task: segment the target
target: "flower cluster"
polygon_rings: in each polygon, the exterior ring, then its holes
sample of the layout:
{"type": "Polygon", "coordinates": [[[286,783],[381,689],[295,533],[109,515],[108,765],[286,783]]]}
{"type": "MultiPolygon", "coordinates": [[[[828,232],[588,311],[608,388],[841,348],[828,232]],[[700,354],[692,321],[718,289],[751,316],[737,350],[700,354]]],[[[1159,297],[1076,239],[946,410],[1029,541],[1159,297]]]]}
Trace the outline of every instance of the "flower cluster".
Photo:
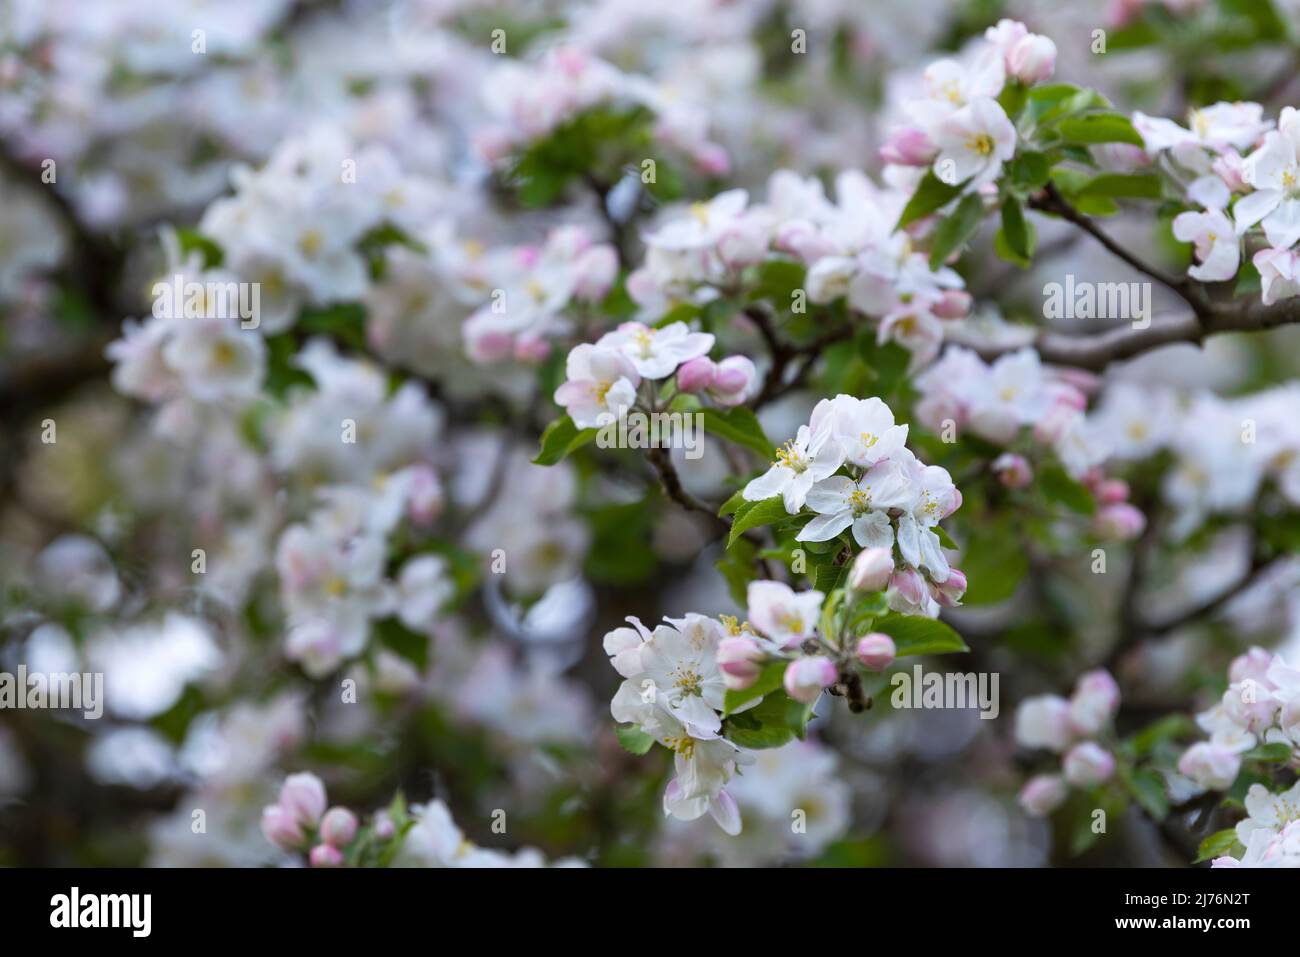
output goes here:
{"type": "Polygon", "coordinates": [[[1300,782],[1283,793],[1273,794],[1261,784],[1253,784],[1245,794],[1244,804],[1249,816],[1234,827],[1235,838],[1245,849],[1239,858],[1228,855],[1216,857],[1211,864],[1212,868],[1300,868],[1300,782]]]}
{"type": "Polygon", "coordinates": [[[1176,238],[1194,245],[1196,262],[1187,271],[1192,278],[1206,282],[1226,281],[1236,277],[1241,265],[1243,244],[1259,246],[1250,258],[1259,275],[1262,301],[1266,305],[1300,294],[1300,203],[1294,186],[1300,173],[1300,114],[1292,107],[1283,107],[1276,124],[1263,116],[1263,106],[1252,102],[1220,103],[1190,111],[1187,128],[1171,120],[1134,113],[1133,122],[1144,141],[1147,156],[1137,158],[1141,163],[1165,153],[1188,200],[1198,208],[1178,214],[1172,226],[1176,238]]]}
{"type": "MultiPolygon", "coordinates": [[[[939,435],[955,437],[963,428],[983,439],[1009,449],[1019,446],[1022,435],[1032,437],[1031,458],[1042,459],[1045,452],[1055,457],[1070,476],[1084,483],[1099,504],[1091,528],[1099,537],[1125,539],[1137,536],[1146,524],[1144,514],[1128,502],[1128,486],[1122,481],[1108,477],[1101,467],[1110,457],[1125,458],[1155,451],[1163,424],[1158,408],[1133,406],[1122,385],[1107,394],[1107,398],[1094,416],[1087,413],[1088,393],[1098,385],[1093,376],[1078,370],[1045,368],[1034,350],[1026,348],[1005,354],[989,364],[968,348],[952,344],[936,363],[915,379],[921,395],[916,407],[917,419],[939,435]]],[[[991,462],[991,468],[1008,488],[1029,486],[1035,476],[1029,457],[1010,450],[991,462]]]]}
{"type": "Polygon", "coordinates": [[[1256,647],[1232,661],[1228,673],[1229,685],[1218,704],[1197,716],[1198,725],[1211,737],[1191,746],[1179,760],[1179,771],[1204,789],[1225,790],[1232,786],[1242,766],[1242,755],[1261,744],[1278,744],[1300,752],[1300,670],[1289,665],[1279,656],[1256,647]]]}
{"type": "Polygon", "coordinates": [[[835,178],[835,202],[828,199],[822,182],[784,169],[770,176],[766,202],[751,204],[746,190],[731,190],[690,207],[686,214],[669,219],[645,235],[646,261],[627,278],[627,290],[647,318],[657,319],[678,303],[706,304],[723,292],[744,285],[756,265],[793,259],[806,268],[806,298],[816,306],[842,299],[857,312],[877,320],[878,341],[896,341],[913,353],[917,366],[931,360],[944,338],[945,322],[967,314],[971,301],[960,276],[948,267],[932,270],[912,231],[893,231],[908,196],[897,186],[879,187],[860,171],[844,171],[835,178]]]}
{"type": "Polygon", "coordinates": [[[893,130],[880,155],[885,162],[905,167],[929,167],[942,182],[954,185],[961,183],[968,193],[996,180],[1005,162],[1013,157],[1017,142],[1016,128],[997,99],[1009,81],[1028,86],[1050,78],[1055,69],[1056,47],[1050,38],[1032,33],[1019,21],[1004,19],[986,31],[983,44],[977,44],[964,59],[945,58],[932,63],[923,71],[923,96],[906,105],[910,123],[893,130]]]}
{"type": "Polygon", "coordinates": [[[614,668],[624,679],[611,703],[611,713],[617,722],[630,724],[674,753],[675,773],[663,796],[664,812],[680,820],[695,820],[708,812],[728,834],[739,834],[742,825],[737,804],[725,787],[737,768],[753,758],[722,735],[722,716],[726,688],[718,658],[719,647],[732,628],[728,623],[691,613],[682,619],[668,619],[651,632],[637,618],[628,618],[633,627],[621,627],[606,634],[602,642],[614,668]]]}
{"type": "Polygon", "coordinates": [[[570,304],[596,304],[605,297],[618,271],[617,253],[608,243],[593,243],[582,227],[565,227],[551,231],[542,245],[527,245],[485,253],[490,265],[480,266],[496,285],[489,301],[466,319],[462,330],[466,353],[476,362],[487,364],[510,359],[528,365],[537,365],[550,354],[549,340],[571,331],[571,324],[565,313],[570,304]]]}
{"type": "Polygon", "coordinates": [[[809,421],[778,452],[768,471],[746,484],[742,495],[748,502],[780,497],[788,514],[798,514],[806,507],[816,515],[798,532],[798,541],[826,542],[848,532],[860,548],[882,550],[887,558],[896,544],[903,561],[890,580],[895,610],[936,616],[940,605],[955,605],[966,588],[964,575],[951,569],[936,529],[939,522],[957,510],[962,499],[945,468],[923,465],[905,445],[908,426],[896,424],[892,410],[877,397],[861,399],[842,394],[818,402],[809,421]]]}
{"type": "MultiPolygon", "coordinates": [[[[299,852],[309,847],[308,861],[312,867],[375,866],[468,868],[548,866],[544,855],[527,847],[514,854],[478,846],[467,839],[443,801],[437,800],[407,809],[400,795],[390,806],[374,813],[366,826],[360,827],[357,815],[343,806],[326,809],[326,790],[320,779],[309,772],[290,775],[283,784],[277,802],[264,808],[261,826],[266,839],[283,850],[299,852]]],[[[581,861],[571,858],[556,862],[554,866],[584,866],[581,861]]]]}
{"type": "Polygon", "coordinates": [[[726,151],[708,137],[709,115],[699,106],[673,98],[650,78],[627,73],[575,46],[555,46],[534,62],[509,60],[502,63],[484,80],[485,104],[492,120],[474,133],[480,153],[493,162],[544,138],[585,112],[598,107],[647,109],[654,118],[655,139],[687,155],[700,171],[714,175],[726,173],[731,166],[726,151]]]}
{"type": "Polygon", "coordinates": [[[641,383],[656,382],[677,375],[676,388],[679,393],[703,395],[722,407],[739,404],[753,393],[758,377],[752,362],[743,356],[734,356],[715,363],[706,357],[716,341],[711,333],[692,332],[685,322],[673,322],[658,328],[638,322],[625,322],[592,344],[583,343],[573,348],[566,359],[566,381],[555,391],[554,400],[565,407],[577,428],[595,427],[625,415],[636,403],[641,383]]]}
{"type": "Polygon", "coordinates": [[[1029,780],[1020,793],[1020,803],[1030,814],[1048,815],[1066,800],[1070,786],[1089,788],[1105,783],[1114,773],[1116,765],[1114,755],[1097,741],[1109,728],[1119,706],[1119,689],[1111,675],[1100,669],[1081,675],[1069,700],[1052,694],[1031,697],[1021,702],[1015,717],[1015,738],[1022,747],[1044,749],[1063,756],[1060,773],[1037,775],[1029,780]]]}

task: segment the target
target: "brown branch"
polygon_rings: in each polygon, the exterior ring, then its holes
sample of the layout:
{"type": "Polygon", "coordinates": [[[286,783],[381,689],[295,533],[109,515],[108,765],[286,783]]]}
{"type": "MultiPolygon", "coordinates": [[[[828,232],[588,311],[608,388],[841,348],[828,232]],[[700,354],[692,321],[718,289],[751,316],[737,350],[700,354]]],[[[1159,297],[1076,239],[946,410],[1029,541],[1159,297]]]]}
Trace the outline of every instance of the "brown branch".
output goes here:
{"type": "MultiPolygon", "coordinates": [[[[1126,326],[1091,335],[1076,335],[1042,332],[1029,343],[1044,362],[1100,372],[1114,362],[1128,359],[1162,346],[1179,343],[1201,344],[1210,336],[1226,333],[1263,331],[1300,322],[1300,300],[1290,298],[1265,306],[1257,302],[1229,304],[1207,303],[1199,320],[1196,315],[1183,315],[1152,322],[1144,327],[1126,326]]],[[[1023,346],[975,348],[988,361],[1023,346]]]]}
{"type": "Polygon", "coordinates": [[[1117,242],[1098,226],[1092,218],[1078,211],[1063,196],[1054,183],[1049,181],[1040,195],[1033,198],[1028,204],[1031,208],[1058,216],[1073,224],[1094,238],[1111,253],[1135,269],[1166,286],[1183,298],[1198,312],[1205,304],[1205,298],[1199,287],[1185,277],[1176,276],[1150,264],[1117,242]]]}
{"type": "Polygon", "coordinates": [[[673,464],[668,449],[660,446],[655,446],[646,450],[646,457],[658,475],[662,488],[669,498],[685,509],[706,515],[729,530],[730,525],[713,509],[702,502],[685,489],[673,464]]]}

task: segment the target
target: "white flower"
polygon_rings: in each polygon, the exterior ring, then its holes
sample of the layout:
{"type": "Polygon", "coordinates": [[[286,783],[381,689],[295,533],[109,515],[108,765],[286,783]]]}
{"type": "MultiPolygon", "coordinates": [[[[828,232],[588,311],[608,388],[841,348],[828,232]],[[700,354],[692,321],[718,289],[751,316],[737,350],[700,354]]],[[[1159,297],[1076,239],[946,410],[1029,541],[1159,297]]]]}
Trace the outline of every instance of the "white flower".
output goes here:
{"type": "Polygon", "coordinates": [[[1300,819],[1300,781],[1284,793],[1274,794],[1261,784],[1251,784],[1243,801],[1249,816],[1235,827],[1238,840],[1249,847],[1252,835],[1261,830],[1273,834],[1281,832],[1284,828],[1300,819]]]}
{"type": "Polygon", "coordinates": [[[787,513],[794,514],[801,510],[813,485],[835,473],[844,462],[844,450],[828,429],[814,432],[807,424],[799,427],[795,438],[777,451],[775,460],[767,472],[749,482],[743,490],[743,497],[750,501],[761,501],[780,494],[783,498],[787,513]]]}
{"type": "Polygon", "coordinates": [[[611,659],[611,664],[618,673],[625,678],[631,678],[640,674],[645,670],[641,661],[641,650],[645,643],[652,637],[652,633],[635,617],[629,616],[626,620],[632,624],[633,628],[623,627],[614,629],[607,633],[603,640],[603,648],[611,659]]]}
{"type": "Polygon", "coordinates": [[[567,381],[557,388],[553,400],[564,406],[577,427],[582,429],[600,426],[602,415],[607,413],[618,417],[635,402],[636,388],[640,383],[640,376],[629,360],[618,350],[583,343],[575,347],[569,354],[566,364],[567,381]]]}
{"type": "Polygon", "coordinates": [[[672,220],[656,232],[643,236],[646,245],[673,251],[697,250],[712,247],[735,225],[744,212],[748,201],[748,193],[742,189],[734,189],[721,193],[708,202],[699,202],[689,205],[689,215],[672,220]]]}
{"type": "Polygon", "coordinates": [[[774,581],[753,581],[747,587],[748,621],[778,648],[793,648],[814,634],[817,628],[824,594],[815,590],[796,593],[786,584],[774,581]]]}
{"type": "Polygon", "coordinates": [[[1188,146],[1205,148],[1218,152],[1230,147],[1240,150],[1248,149],[1270,126],[1271,122],[1262,119],[1262,105],[1254,103],[1236,103],[1220,102],[1208,107],[1194,109],[1189,112],[1189,128],[1183,128],[1171,120],[1135,112],[1132,119],[1134,127],[1144,140],[1146,150],[1151,153],[1188,146]]]}
{"type": "Polygon", "coordinates": [[[1059,753],[1065,751],[1074,737],[1069,717],[1070,705],[1065,699],[1056,695],[1042,695],[1028,698],[1022,701],[1016,712],[1014,734],[1017,742],[1026,748],[1042,748],[1059,753]]]}
{"type": "Polygon", "coordinates": [[[1233,224],[1221,210],[1213,209],[1203,213],[1185,212],[1178,215],[1173,222],[1173,234],[1180,241],[1194,243],[1198,264],[1190,266],[1187,273],[1195,279],[1207,282],[1221,281],[1229,279],[1236,275],[1240,262],[1240,244],[1233,224]]]}
{"type": "Polygon", "coordinates": [[[446,560],[440,556],[426,554],[411,558],[403,566],[397,578],[397,614],[403,625],[415,632],[428,633],[436,622],[440,611],[455,592],[455,587],[450,577],[446,560]]]}
{"type": "Polygon", "coordinates": [[[1000,105],[993,99],[982,97],[974,100],[939,123],[933,137],[940,150],[932,166],[937,177],[953,185],[970,181],[967,188],[971,189],[997,178],[1003,163],[1013,157],[1016,144],[1016,131],[1000,105]]]}
{"type": "Polygon", "coordinates": [[[729,834],[739,834],[741,827],[739,811],[734,800],[724,789],[739,765],[751,763],[753,758],[725,739],[716,737],[702,739],[691,736],[683,725],[666,712],[660,711],[642,728],[660,743],[674,752],[675,776],[666,787],[663,803],[665,814],[684,821],[695,820],[707,813],[729,834]]]}
{"type": "Polygon", "coordinates": [[[902,448],[907,438],[908,426],[895,424],[893,413],[883,401],[876,397],[860,399],[840,393],[833,399],[822,399],[815,408],[808,424],[814,432],[819,432],[825,423],[843,447],[847,462],[862,467],[870,467],[889,458],[902,448]]]}
{"type": "Polygon", "coordinates": [[[1280,300],[1300,295],[1300,256],[1290,249],[1262,249],[1255,254],[1252,260],[1260,275],[1262,299],[1263,305],[1269,305],[1280,300]]]}
{"type": "Polygon", "coordinates": [[[617,350],[629,360],[639,375],[647,379],[662,379],[671,375],[680,364],[708,353],[715,341],[713,334],[692,332],[684,322],[674,322],[662,328],[654,328],[638,322],[627,322],[597,340],[596,347],[617,350]]]}
{"type": "Polygon", "coordinates": [[[1233,209],[1238,234],[1261,222],[1269,244],[1279,248],[1289,248],[1300,239],[1300,122],[1295,121],[1296,112],[1290,107],[1291,114],[1284,112],[1283,130],[1268,133],[1262,146],[1243,161],[1242,179],[1256,190],[1239,200],[1233,209]]]}
{"type": "Polygon", "coordinates": [[[653,701],[680,721],[692,738],[715,737],[721,728],[720,715],[726,690],[716,659],[716,651],[722,625],[697,614],[675,623],[683,630],[663,625],[656,628],[651,638],[640,647],[639,658],[643,673],[628,680],[644,688],[647,679],[653,682],[653,701]]]}
{"type": "Polygon", "coordinates": [[[892,548],[893,532],[888,513],[889,508],[904,506],[910,498],[908,486],[896,467],[885,463],[873,468],[857,480],[842,476],[832,476],[814,486],[809,493],[807,505],[819,514],[800,530],[797,540],[814,542],[829,541],[851,526],[855,541],[865,548],[892,548]]]}
{"type": "Polygon", "coordinates": [[[248,398],[254,396],[261,385],[266,363],[266,347],[261,335],[241,330],[237,322],[218,317],[180,319],[172,327],[173,335],[162,349],[162,358],[176,373],[184,389],[198,401],[217,401],[228,398],[248,398]]]}

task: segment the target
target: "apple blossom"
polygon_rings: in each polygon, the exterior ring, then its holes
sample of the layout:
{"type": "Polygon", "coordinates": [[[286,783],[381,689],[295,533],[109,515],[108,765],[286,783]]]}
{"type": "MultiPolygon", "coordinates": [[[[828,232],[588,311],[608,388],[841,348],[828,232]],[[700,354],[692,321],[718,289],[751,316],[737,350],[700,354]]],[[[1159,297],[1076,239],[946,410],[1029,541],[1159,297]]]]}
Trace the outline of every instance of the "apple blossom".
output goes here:
{"type": "Polygon", "coordinates": [[[792,698],[807,704],[813,703],[820,695],[822,690],[836,681],[836,670],[833,662],[828,658],[821,656],[811,656],[797,659],[788,665],[784,674],[783,685],[787,694],[792,698]]]}
{"type": "Polygon", "coordinates": [[[1019,795],[1019,802],[1026,812],[1035,816],[1046,816],[1063,804],[1068,796],[1068,787],[1064,779],[1059,775],[1037,775],[1029,780],[1022,789],[1019,795]]]}
{"type": "Polygon", "coordinates": [[[856,557],[850,571],[849,584],[854,590],[867,592],[883,590],[887,586],[894,569],[894,563],[890,548],[886,547],[863,548],[856,557]]]}
{"type": "Polygon", "coordinates": [[[856,655],[865,667],[873,671],[880,671],[892,664],[897,652],[896,646],[891,636],[878,632],[865,634],[859,639],[856,649],[856,655]]]}

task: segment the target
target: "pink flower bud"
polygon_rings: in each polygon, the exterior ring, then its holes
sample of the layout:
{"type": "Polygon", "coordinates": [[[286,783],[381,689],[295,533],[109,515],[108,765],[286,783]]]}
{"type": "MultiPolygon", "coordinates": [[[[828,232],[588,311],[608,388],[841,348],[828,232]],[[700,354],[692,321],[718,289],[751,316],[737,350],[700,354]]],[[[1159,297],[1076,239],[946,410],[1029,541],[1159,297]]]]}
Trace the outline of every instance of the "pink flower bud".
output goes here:
{"type": "Polygon", "coordinates": [[[942,319],[959,319],[969,314],[972,306],[972,298],[970,294],[962,290],[946,290],[931,310],[934,315],[942,319]]]}
{"type": "Polygon", "coordinates": [[[341,849],[352,841],[357,831],[358,823],[356,816],[349,810],[343,807],[334,807],[325,814],[322,820],[320,828],[320,836],[328,844],[341,849]]]}
{"type": "Polygon", "coordinates": [[[856,557],[850,570],[849,585],[852,590],[863,592],[880,591],[887,587],[894,570],[894,565],[891,548],[882,547],[866,548],[856,557]]]}
{"type": "Polygon", "coordinates": [[[861,637],[857,645],[856,652],[858,658],[865,667],[873,671],[880,671],[889,666],[894,660],[896,656],[896,646],[892,638],[887,634],[876,632],[872,632],[861,637]]]}
{"type": "Polygon", "coordinates": [[[412,467],[410,471],[410,483],[408,491],[408,513],[413,523],[419,526],[427,526],[437,519],[443,508],[445,501],[445,496],[441,482],[436,472],[428,465],[419,464],[412,467]]]}
{"type": "Polygon", "coordinates": [[[391,818],[386,810],[379,810],[373,815],[372,822],[372,830],[376,837],[385,840],[392,837],[396,832],[395,826],[391,818]]]}
{"type": "Polygon", "coordinates": [[[1007,55],[1007,66],[1011,74],[1025,84],[1033,84],[1050,78],[1054,72],[1057,53],[1056,44],[1048,37],[1035,34],[1029,34],[1016,42],[1007,55]]]}
{"type": "Polygon", "coordinates": [[[1042,748],[1058,753],[1065,750],[1074,734],[1069,719],[1069,703],[1062,697],[1055,695],[1032,696],[1022,701],[1016,712],[1014,734],[1016,741],[1022,746],[1028,748],[1042,748]]]}
{"type": "Polygon", "coordinates": [[[753,393],[758,380],[757,371],[752,361],[746,356],[732,356],[724,359],[716,365],[714,382],[707,392],[719,405],[730,406],[739,405],[748,399],[753,393]]]}
{"type": "Polygon", "coordinates": [[[742,690],[749,687],[755,682],[761,671],[761,665],[765,657],[762,651],[754,640],[745,636],[732,636],[724,639],[719,643],[716,654],[716,660],[727,688],[734,690],[742,690]]]}
{"type": "Polygon", "coordinates": [[[1127,483],[1119,479],[1105,479],[1097,484],[1094,493],[1101,504],[1108,505],[1122,503],[1128,500],[1130,491],[1127,483]]]}
{"type": "Polygon", "coordinates": [[[551,352],[551,346],[543,337],[532,335],[519,337],[515,342],[512,350],[514,359],[522,365],[535,366],[539,365],[547,359],[551,352]]]}
{"type": "Polygon", "coordinates": [[[1101,732],[1118,710],[1120,697],[1119,687],[1109,672],[1103,669],[1097,669],[1080,676],[1070,700],[1070,724],[1079,737],[1091,737],[1101,732]]]}
{"type": "Polygon", "coordinates": [[[468,322],[464,330],[466,338],[466,353],[476,362],[485,364],[503,361],[513,354],[514,340],[509,333],[491,330],[485,331],[471,330],[468,322]]]}
{"type": "Polygon", "coordinates": [[[1249,192],[1251,188],[1245,181],[1243,175],[1243,158],[1234,150],[1229,149],[1213,161],[1211,168],[1214,173],[1220,177],[1231,192],[1238,193],[1244,193],[1249,192]]]}
{"type": "Polygon", "coordinates": [[[1094,516],[1091,524],[1093,533],[1103,540],[1127,541],[1139,537],[1146,525],[1145,515],[1138,509],[1129,503],[1116,503],[1102,508],[1094,516]]]}
{"type": "Polygon", "coordinates": [[[1032,777],[1025,785],[1019,795],[1019,802],[1026,812],[1033,816],[1040,817],[1048,815],[1063,803],[1068,795],[1068,788],[1064,780],[1058,775],[1043,775],[1032,777]]]}
{"type": "Polygon", "coordinates": [[[951,568],[948,576],[943,583],[929,582],[929,588],[931,595],[941,607],[957,607],[967,588],[967,578],[961,570],[955,568],[951,568]]]}
{"type": "Polygon", "coordinates": [[[326,809],[327,802],[325,788],[320,779],[311,773],[297,773],[287,778],[280,792],[279,803],[293,818],[297,823],[305,827],[315,827],[326,809]]]}
{"type": "Polygon", "coordinates": [[[938,153],[938,148],[921,129],[904,127],[893,131],[884,145],[880,148],[880,156],[883,163],[909,166],[928,166],[938,153]]]}
{"type": "Polygon", "coordinates": [[[895,591],[910,605],[920,605],[928,594],[925,580],[914,568],[904,567],[895,571],[889,582],[889,587],[895,591]]]}
{"type": "Polygon", "coordinates": [[[285,850],[291,850],[299,848],[306,836],[292,814],[280,805],[276,804],[265,807],[262,814],[261,826],[264,836],[273,844],[285,850]]]}
{"type": "Polygon", "coordinates": [[[711,176],[725,176],[731,170],[731,162],[726,150],[718,144],[707,143],[694,151],[693,156],[696,166],[701,173],[711,176]]]}
{"type": "Polygon", "coordinates": [[[1032,482],[1033,472],[1028,462],[1023,456],[1012,453],[1003,453],[993,462],[991,467],[1001,484],[1005,487],[1012,489],[1024,488],[1032,482]]]}
{"type": "Polygon", "coordinates": [[[684,362],[677,370],[676,375],[677,386],[680,391],[688,393],[699,393],[712,386],[716,378],[716,364],[706,356],[701,356],[684,362]]]}
{"type": "Polygon", "coordinates": [[[837,671],[833,662],[825,656],[810,656],[797,659],[789,664],[785,670],[783,682],[786,693],[793,699],[808,704],[816,700],[824,688],[834,683],[837,677],[837,671]]]}
{"type": "Polygon", "coordinates": [[[1079,787],[1087,787],[1100,784],[1110,778],[1115,769],[1115,760],[1111,754],[1093,741],[1085,741],[1071,749],[1066,755],[1063,761],[1063,772],[1067,781],[1079,787]]]}
{"type": "Polygon", "coordinates": [[[1190,747],[1182,756],[1177,764],[1179,772],[1190,779],[1200,787],[1209,790],[1226,790],[1233,784],[1240,770],[1242,760],[1239,752],[1207,742],[1198,742],[1190,747]]]}
{"type": "Polygon", "coordinates": [[[337,848],[329,844],[321,844],[312,848],[309,857],[311,866],[318,868],[331,868],[342,867],[344,863],[343,853],[337,848]]]}

